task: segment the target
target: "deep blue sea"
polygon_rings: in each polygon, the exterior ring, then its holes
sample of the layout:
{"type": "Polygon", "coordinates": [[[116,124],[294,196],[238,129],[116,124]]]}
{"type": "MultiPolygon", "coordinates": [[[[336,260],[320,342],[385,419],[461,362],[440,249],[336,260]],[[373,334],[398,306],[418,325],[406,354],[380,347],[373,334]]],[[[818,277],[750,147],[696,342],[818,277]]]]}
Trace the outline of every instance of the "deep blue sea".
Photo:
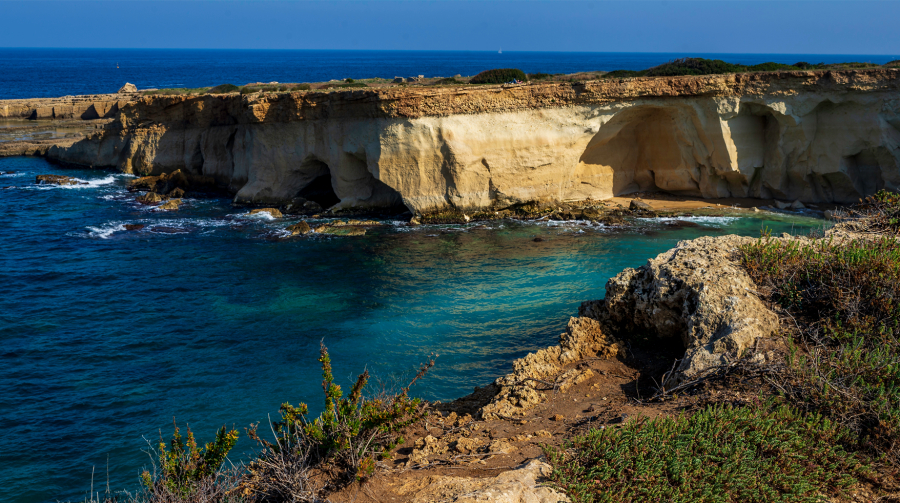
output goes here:
{"type": "MultiPolygon", "coordinates": [[[[0,185],[0,502],[29,503],[85,499],[93,471],[95,490],[108,484],[114,489],[135,489],[140,468],[148,465],[145,440],[170,435],[173,419],[191,426],[203,442],[223,423],[240,429],[275,413],[283,401],[321,403],[321,375],[316,361],[320,340],[330,347],[336,376],[345,385],[366,368],[388,385],[406,377],[433,352],[439,355],[433,372],[412,392],[429,399],[455,399],[509,371],[512,359],[554,343],[582,301],[603,297],[606,280],[626,267],[638,266],[683,239],[729,233],[757,235],[764,225],[776,232],[805,232],[822,226],[822,220],[759,213],[747,218],[697,217],[693,228],[675,228],[658,221],[640,221],[626,230],[567,223],[494,222],[486,225],[409,227],[393,221],[363,237],[287,238],[283,228],[297,220],[252,219],[225,199],[188,199],[177,213],[162,213],[138,204],[125,189],[129,176],[102,171],[65,169],[38,158],[0,158],[0,185]],[[34,176],[49,173],[77,176],[89,185],[58,187],[35,186],[34,176]],[[125,231],[124,224],[143,224],[141,231],[125,231]]],[[[0,49],[0,98],[51,96],[115,91],[126,80],[143,87],[193,86],[254,81],[311,81],[345,77],[472,74],[491,67],[514,66],[527,71],[564,72],[653,66],[682,54],[616,54],[239,51],[63,50],[0,49]]],[[[888,60],[863,56],[702,55],[741,62],[782,61],[888,60]]],[[[232,458],[239,461],[252,446],[242,439],[232,458]]]]}
{"type": "Polygon", "coordinates": [[[310,51],[288,50],[58,49],[22,49],[0,48],[0,99],[44,97],[115,92],[127,81],[141,88],[199,87],[230,83],[238,85],[253,82],[314,82],[335,79],[426,75],[433,76],[473,75],[486,69],[514,67],[527,72],[564,73],[623,69],[636,70],[647,68],[681,57],[702,57],[744,64],[753,64],[771,61],[790,64],[800,61],[833,63],[851,61],[882,63],[900,58],[900,55],[718,54],[672,53],[605,53],[503,52],[435,51],[310,51]]]}

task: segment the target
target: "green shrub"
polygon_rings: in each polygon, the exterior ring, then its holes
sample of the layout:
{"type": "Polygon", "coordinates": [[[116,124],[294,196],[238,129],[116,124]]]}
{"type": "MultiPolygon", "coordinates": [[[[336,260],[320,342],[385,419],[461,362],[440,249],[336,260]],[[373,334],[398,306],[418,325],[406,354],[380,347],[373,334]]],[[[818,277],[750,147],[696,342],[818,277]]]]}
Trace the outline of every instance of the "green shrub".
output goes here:
{"type": "Polygon", "coordinates": [[[307,91],[311,89],[311,88],[310,84],[299,84],[295,86],[294,85],[293,90],[298,90],[307,91]]]}
{"type": "Polygon", "coordinates": [[[551,480],[575,502],[648,502],[652,501],[715,502],[725,501],[746,502],[819,502],[823,495],[840,495],[860,477],[871,471],[857,456],[846,451],[842,446],[854,440],[849,432],[820,415],[804,415],[791,408],[768,403],[744,408],[710,407],[688,416],[630,420],[620,428],[594,429],[568,443],[562,449],[544,448],[553,469],[551,480]]]}
{"type": "Polygon", "coordinates": [[[241,95],[250,94],[255,92],[257,91],[253,89],[248,86],[245,86],[240,89],[240,93],[241,95]]]}
{"type": "Polygon", "coordinates": [[[197,492],[199,487],[215,479],[220,471],[229,451],[233,448],[238,438],[238,433],[234,430],[228,431],[224,426],[218,431],[214,440],[200,449],[189,427],[186,438],[181,436],[179,428],[175,424],[175,430],[168,450],[161,438],[156,450],[157,462],[154,472],[144,471],[141,476],[142,482],[151,493],[163,492],[169,494],[185,497],[197,492]]]}
{"type": "Polygon", "coordinates": [[[237,92],[241,89],[237,86],[232,84],[221,84],[221,85],[211,88],[207,92],[207,94],[223,94],[237,92]]]}
{"type": "Polygon", "coordinates": [[[463,84],[463,82],[457,80],[457,79],[451,77],[449,78],[444,78],[437,80],[439,81],[434,82],[434,85],[444,85],[463,84]]]}
{"type": "Polygon", "coordinates": [[[886,63],[882,66],[893,68],[900,68],[900,60],[893,60],[886,63]]]}
{"type": "Polygon", "coordinates": [[[517,69],[493,69],[484,71],[471,78],[470,83],[475,84],[500,84],[510,82],[514,80],[524,81],[528,79],[525,73],[517,69]]]}
{"type": "MultiPolygon", "coordinates": [[[[794,402],[826,414],[857,432],[863,445],[882,453],[895,468],[900,466],[900,323],[900,242],[890,237],[846,241],[820,240],[809,243],[764,238],[741,248],[742,263],[765,297],[784,308],[796,322],[795,340],[790,341],[789,372],[781,387],[794,402]]],[[[893,205],[899,200],[893,195],[893,205]]]]}
{"type": "Polygon", "coordinates": [[[551,74],[543,73],[537,72],[539,73],[533,73],[527,74],[528,81],[529,80],[542,80],[547,79],[552,77],[552,75],[551,74]]]}
{"type": "Polygon", "coordinates": [[[756,72],[759,71],[781,71],[798,70],[802,69],[794,65],[790,65],[771,62],[768,62],[759,64],[746,67],[746,71],[756,72]]]}
{"type": "Polygon", "coordinates": [[[330,463],[344,471],[348,479],[364,479],[373,473],[377,461],[389,455],[389,451],[406,440],[400,435],[402,430],[425,417],[426,411],[422,400],[408,398],[409,389],[434,365],[433,359],[422,366],[410,383],[396,394],[367,398],[362,394],[369,380],[368,370],[359,375],[347,398],[343,398],[343,393],[339,385],[334,384],[330,358],[326,347],[322,343],[319,361],[322,367],[324,398],[324,409],[318,418],[311,420],[307,418],[308,406],[302,402],[297,407],[285,402],[280,408],[281,420],[273,423],[273,429],[277,436],[277,442],[273,444],[261,439],[254,428],[247,430],[251,437],[265,446],[271,454],[278,455],[288,451],[302,453],[306,464],[330,463]]]}

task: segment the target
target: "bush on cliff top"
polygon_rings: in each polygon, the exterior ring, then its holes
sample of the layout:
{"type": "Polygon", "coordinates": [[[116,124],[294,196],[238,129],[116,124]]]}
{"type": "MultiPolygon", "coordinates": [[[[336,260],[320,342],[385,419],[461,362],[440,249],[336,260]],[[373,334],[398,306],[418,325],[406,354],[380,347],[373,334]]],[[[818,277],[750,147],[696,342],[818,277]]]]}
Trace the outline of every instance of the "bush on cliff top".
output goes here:
{"type": "Polygon", "coordinates": [[[510,82],[515,80],[524,81],[528,79],[525,73],[517,69],[493,69],[484,71],[474,76],[469,82],[473,84],[500,84],[510,82]]]}
{"type": "Polygon", "coordinates": [[[206,93],[209,94],[223,94],[237,92],[241,89],[237,86],[232,84],[225,83],[227,84],[222,84],[209,89],[206,93]]]}
{"type": "Polygon", "coordinates": [[[854,62],[827,64],[823,63],[813,64],[805,62],[798,62],[792,65],[770,62],[753,65],[734,64],[719,60],[712,60],[701,58],[681,58],[645,70],[617,70],[605,73],[602,77],[609,78],[652,77],[665,76],[708,75],[735,73],[802,70],[847,69],[877,67],[875,64],[854,62]]]}

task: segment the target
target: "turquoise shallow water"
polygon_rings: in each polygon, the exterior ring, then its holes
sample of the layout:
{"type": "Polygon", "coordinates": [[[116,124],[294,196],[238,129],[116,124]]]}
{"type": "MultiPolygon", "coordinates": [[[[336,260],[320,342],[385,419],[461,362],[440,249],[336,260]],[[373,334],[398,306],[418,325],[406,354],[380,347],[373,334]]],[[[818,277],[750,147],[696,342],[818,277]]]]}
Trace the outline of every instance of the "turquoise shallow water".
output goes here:
{"type": "MultiPolygon", "coordinates": [[[[346,384],[365,367],[388,382],[406,376],[433,351],[439,355],[434,371],[414,392],[429,399],[453,399],[509,371],[511,360],[553,343],[581,301],[603,297],[605,281],[626,267],[637,266],[683,239],[730,233],[757,235],[764,224],[776,232],[807,232],[823,222],[808,218],[765,215],[759,218],[697,217],[697,227],[677,228],[662,222],[645,222],[626,230],[558,223],[494,222],[484,226],[428,226],[412,229],[396,224],[358,238],[286,238],[282,229],[297,220],[273,221],[247,218],[226,199],[188,200],[178,213],[160,213],[135,203],[124,188],[129,176],[100,171],[63,169],[36,158],[0,158],[0,171],[17,171],[1,177],[0,204],[0,457],[0,501],[37,502],[84,498],[95,466],[96,486],[105,485],[107,459],[112,488],[134,488],[140,468],[147,464],[144,439],[170,434],[172,419],[189,423],[203,441],[222,423],[242,427],[267,418],[283,401],[319,403],[321,378],[316,359],[320,339],[330,347],[336,375],[346,384]],[[77,188],[34,186],[35,174],[68,174],[90,182],[77,188]],[[125,223],[146,224],[142,231],[124,231],[125,223]]],[[[235,459],[251,447],[240,443],[235,459]]]]}

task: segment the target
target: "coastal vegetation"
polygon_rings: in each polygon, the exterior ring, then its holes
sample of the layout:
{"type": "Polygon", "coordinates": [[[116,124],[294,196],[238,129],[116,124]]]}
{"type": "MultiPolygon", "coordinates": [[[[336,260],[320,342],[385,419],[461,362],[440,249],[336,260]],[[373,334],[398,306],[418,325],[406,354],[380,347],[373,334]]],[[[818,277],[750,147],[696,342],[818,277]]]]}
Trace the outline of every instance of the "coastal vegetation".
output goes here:
{"type": "Polygon", "coordinates": [[[690,415],[628,421],[620,428],[595,429],[574,439],[561,449],[545,449],[549,460],[555,468],[551,479],[576,502],[713,501],[772,502],[792,501],[801,502],[821,501],[821,494],[838,495],[870,470],[858,455],[847,452],[843,446],[854,441],[848,430],[820,415],[806,415],[795,409],[767,402],[755,407],[712,406],[690,415]]]}
{"type": "MultiPolygon", "coordinates": [[[[790,71],[795,70],[834,70],[860,68],[869,68],[881,66],[876,64],[855,62],[827,64],[823,63],[813,64],[805,62],[798,62],[792,65],[772,62],[767,62],[754,65],[748,65],[729,63],[722,60],[713,60],[702,58],[681,58],[645,70],[615,70],[602,74],[604,78],[654,77],[671,76],[707,75],[752,72],[790,71]]],[[[890,66],[890,62],[884,66],[890,66]]]]}
{"type": "Polygon", "coordinates": [[[500,84],[518,80],[519,81],[527,81],[527,76],[521,70],[515,69],[493,69],[484,71],[471,78],[470,83],[473,84],[500,84]]]}
{"type": "Polygon", "coordinates": [[[409,383],[396,392],[382,391],[369,396],[369,371],[360,373],[346,398],[339,384],[335,384],[330,355],[323,342],[318,360],[322,368],[324,405],[318,418],[310,418],[307,404],[292,405],[286,402],[280,406],[280,419],[268,425],[274,441],[265,440],[258,430],[258,423],[247,427],[247,435],[261,447],[259,454],[247,464],[235,465],[227,459],[239,436],[235,429],[220,428],[213,441],[199,447],[190,427],[184,437],[176,424],[168,447],[161,437],[157,446],[149,449],[154,467],[141,473],[142,490],[135,494],[113,494],[108,491],[103,499],[91,497],[90,501],[141,503],[238,502],[319,502],[323,489],[333,490],[354,482],[364,481],[373,475],[382,461],[390,456],[392,450],[406,442],[401,432],[428,417],[428,406],[422,399],[409,397],[410,388],[436,364],[433,358],[421,365],[409,383]]]}
{"type": "MultiPolygon", "coordinates": [[[[766,235],[740,248],[737,258],[759,288],[758,293],[783,317],[781,338],[785,349],[766,364],[744,360],[740,380],[757,378],[756,397],[745,405],[715,404],[690,414],[627,422],[620,428],[594,429],[573,439],[561,449],[545,449],[554,468],[552,480],[577,502],[667,500],[704,501],[820,501],[823,496],[841,497],[857,483],[894,489],[900,481],[900,244],[900,195],[882,190],[849,210],[846,226],[856,236],[785,240],[766,235]]],[[[690,382],[681,391],[690,392],[690,382]]]]}

